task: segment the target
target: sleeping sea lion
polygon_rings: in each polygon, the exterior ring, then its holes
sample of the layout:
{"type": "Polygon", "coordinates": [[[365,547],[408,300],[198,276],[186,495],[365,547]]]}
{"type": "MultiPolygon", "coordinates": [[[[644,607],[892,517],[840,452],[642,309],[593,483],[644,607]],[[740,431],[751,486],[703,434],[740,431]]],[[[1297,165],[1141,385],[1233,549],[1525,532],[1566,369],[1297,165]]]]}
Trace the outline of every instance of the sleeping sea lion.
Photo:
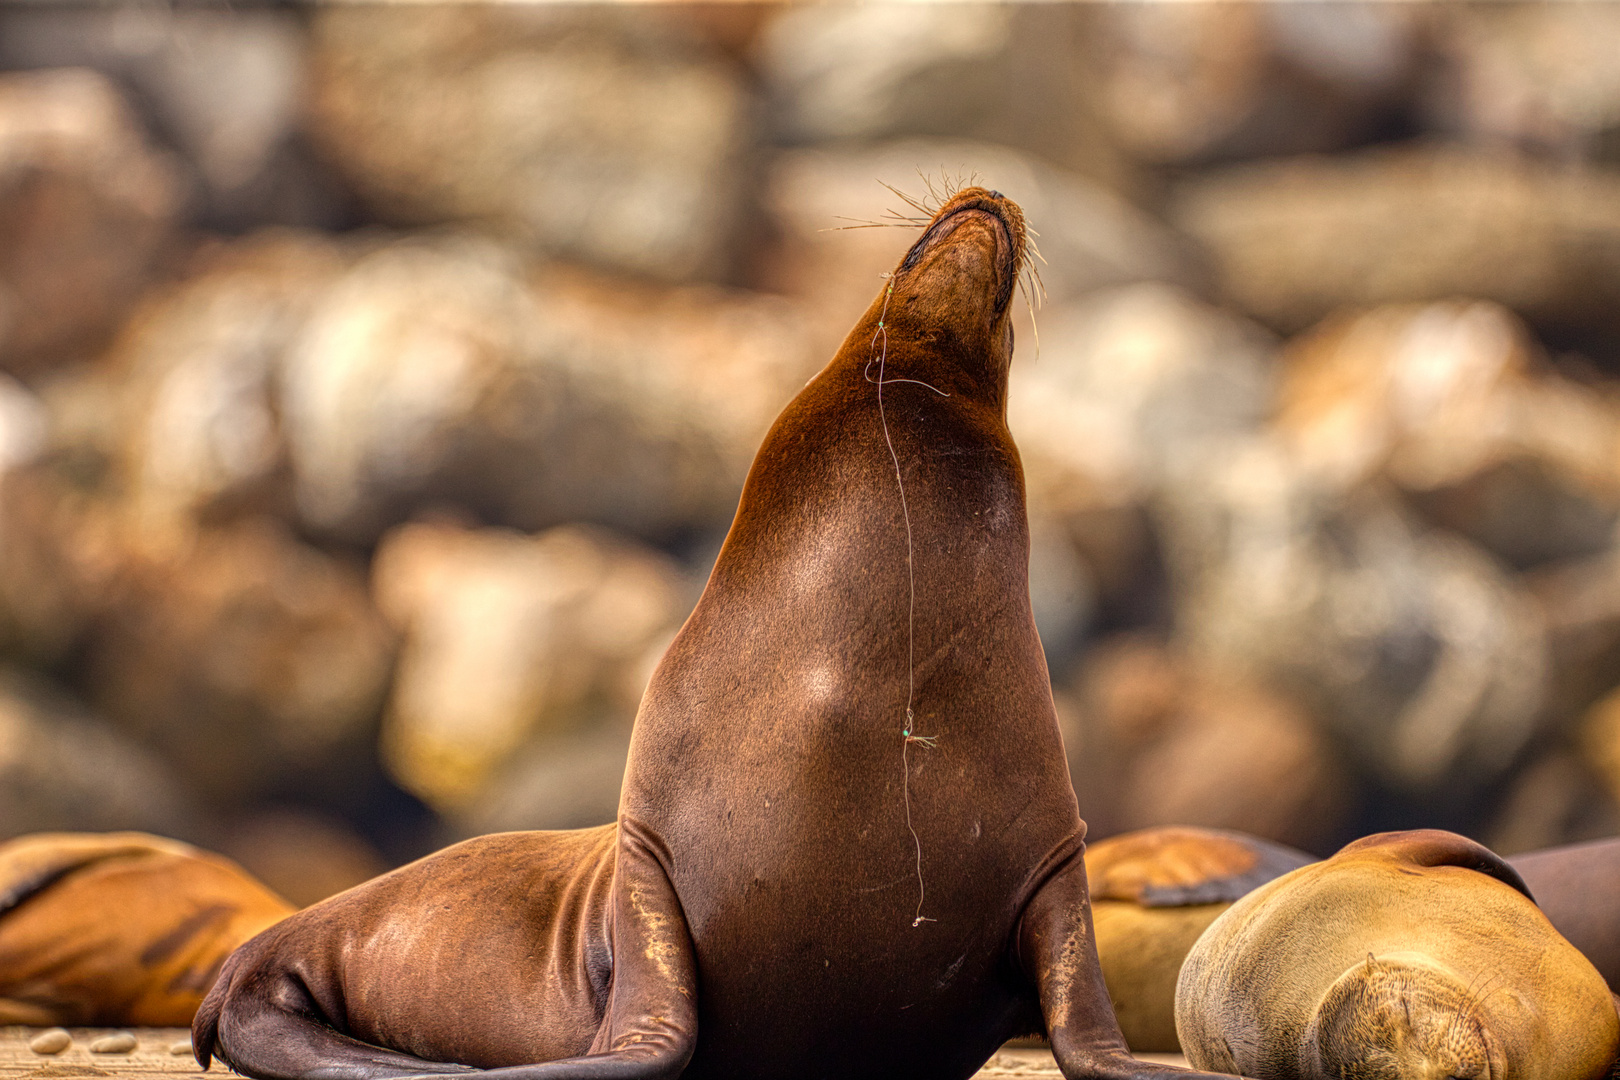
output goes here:
{"type": "Polygon", "coordinates": [[[0,1024],[126,1026],[187,1026],[228,956],[240,944],[296,910],[229,860],[182,843],[140,833],[83,834],[59,833],[25,836],[0,845],[0,1024]]]}
{"type": "Polygon", "coordinates": [[[1125,833],[1088,845],[1085,858],[1097,944],[1104,978],[1127,1044],[1136,1052],[1179,1052],[1174,1006],[1176,984],[1183,961],[1197,938],[1232,902],[1276,877],[1314,861],[1315,856],[1240,832],[1192,827],[1156,827],[1125,833]]]}
{"type": "Polygon", "coordinates": [[[1361,1080],[1596,1080],[1607,1075],[1620,1049],[1620,1018],[1602,976],[1548,923],[1515,870],[1488,849],[1464,837],[1433,829],[1375,835],[1353,843],[1331,858],[1284,875],[1233,904],[1196,942],[1183,967],[1175,998],[1178,1032],[1189,1061],[1207,1068],[1240,1069],[1260,1080],[1354,1078],[1361,1080]]]}
{"type": "Polygon", "coordinates": [[[1507,862],[1520,873],[1545,914],[1559,933],[1586,956],[1613,989],[1620,989],[1620,838],[1612,838],[1560,846],[1508,857],[1507,862]]]}
{"type": "Polygon", "coordinates": [[[1173,1070],[1131,1059],[1116,1025],[1098,965],[1086,897],[1083,835],[1028,596],[1028,535],[1021,465],[1005,421],[1012,296],[1027,250],[1021,210],[998,192],[968,187],[939,208],[831,362],[785,408],[759,450],[705,592],[652,676],[636,721],[616,825],[581,832],[510,834],[468,842],[307,909],[245,945],[231,960],[192,1026],[195,1050],[255,1077],[355,1080],[482,1068],[505,1080],[735,1077],[965,1080],[1009,1037],[1045,1029],[1068,1078],[1167,1077],[1173,1070]]]}

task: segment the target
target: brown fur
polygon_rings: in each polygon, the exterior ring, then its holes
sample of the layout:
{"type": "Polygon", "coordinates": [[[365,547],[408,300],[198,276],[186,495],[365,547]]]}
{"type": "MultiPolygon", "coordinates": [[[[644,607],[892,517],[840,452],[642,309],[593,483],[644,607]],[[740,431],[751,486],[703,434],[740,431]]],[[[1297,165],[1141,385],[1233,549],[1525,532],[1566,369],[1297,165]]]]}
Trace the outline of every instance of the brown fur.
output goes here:
{"type": "Polygon", "coordinates": [[[636,722],[616,829],[494,837],[462,845],[308,910],[241,949],[197,1017],[193,1043],[252,1076],[352,1080],[492,1066],[506,1080],[661,1080],[733,1077],[966,1080],[1007,1037],[1046,1027],[1069,1080],[1165,1075],[1127,1055],[1100,978],[1086,902],[1082,836],[1028,596],[1028,538],[1020,461],[1005,424],[1006,381],[1013,350],[1008,306],[1025,251],[1021,212],[1001,195],[970,187],[942,206],[828,366],[786,407],[761,446],[706,590],[652,678],[636,722]]]}
{"type": "Polygon", "coordinates": [[[177,842],[137,833],[39,834],[0,844],[0,1025],[188,1025],[228,955],[242,943],[295,910],[230,861],[177,842]]]}
{"type": "Polygon", "coordinates": [[[1493,1080],[1594,1080],[1607,1075],[1620,1051],[1620,1018],[1601,976],[1547,921],[1512,868],[1484,847],[1451,833],[1424,830],[1372,836],[1261,887],[1233,905],[1197,942],[1183,966],[1176,997],[1177,1026],[1188,1059],[1207,1068],[1239,1068],[1263,1080],[1341,1077],[1387,1080],[1489,1077],[1493,1080]]]}

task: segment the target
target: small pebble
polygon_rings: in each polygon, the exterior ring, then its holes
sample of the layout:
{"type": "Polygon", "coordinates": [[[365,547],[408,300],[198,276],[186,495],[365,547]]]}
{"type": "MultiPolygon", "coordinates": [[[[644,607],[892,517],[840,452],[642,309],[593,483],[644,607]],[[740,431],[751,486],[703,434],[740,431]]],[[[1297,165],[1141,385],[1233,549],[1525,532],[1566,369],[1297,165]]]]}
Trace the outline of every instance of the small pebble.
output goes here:
{"type": "Polygon", "coordinates": [[[66,1030],[58,1027],[49,1029],[40,1033],[30,1040],[29,1047],[34,1053],[44,1055],[52,1055],[60,1053],[72,1045],[72,1038],[66,1030]]]}
{"type": "Polygon", "coordinates": [[[183,1039],[170,1044],[168,1050],[169,1054],[175,1056],[184,1056],[193,1054],[193,1047],[190,1039],[183,1039]]]}
{"type": "Polygon", "coordinates": [[[89,1048],[91,1053],[104,1054],[126,1054],[135,1050],[137,1046],[137,1038],[130,1032],[119,1032],[99,1037],[90,1043],[89,1048]]]}

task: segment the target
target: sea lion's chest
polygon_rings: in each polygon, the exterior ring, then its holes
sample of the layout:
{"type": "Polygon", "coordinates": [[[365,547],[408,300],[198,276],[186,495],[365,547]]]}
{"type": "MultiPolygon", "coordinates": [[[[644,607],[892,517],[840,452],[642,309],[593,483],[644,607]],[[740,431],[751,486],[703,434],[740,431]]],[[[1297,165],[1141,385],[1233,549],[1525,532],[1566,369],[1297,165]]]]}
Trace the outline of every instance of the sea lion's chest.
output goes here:
{"type": "Polygon", "coordinates": [[[725,1059],[728,1046],[759,1054],[759,1032],[769,1031],[780,1070],[859,1066],[828,1040],[872,1054],[901,1047],[913,1054],[947,1024],[975,1054],[1019,995],[1006,960],[1018,914],[1052,854],[1079,837],[1079,824],[1027,591],[1027,531],[1015,453],[947,418],[932,425],[929,455],[918,454],[916,432],[899,426],[895,458],[868,431],[860,466],[850,465],[850,432],[808,440],[789,430],[779,456],[766,444],[706,595],[653,678],[637,728],[620,812],[651,828],[666,844],[669,871],[697,950],[702,1013],[698,1067],[725,1059]],[[900,501],[894,460],[907,487],[900,501]]]}

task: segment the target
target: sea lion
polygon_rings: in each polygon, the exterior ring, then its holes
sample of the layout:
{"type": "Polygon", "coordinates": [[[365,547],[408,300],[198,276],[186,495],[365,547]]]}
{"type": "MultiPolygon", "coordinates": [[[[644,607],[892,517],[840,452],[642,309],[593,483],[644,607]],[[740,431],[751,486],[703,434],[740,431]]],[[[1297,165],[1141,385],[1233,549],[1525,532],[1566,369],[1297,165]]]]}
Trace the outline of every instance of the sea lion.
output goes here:
{"type": "Polygon", "coordinates": [[[1508,857],[1507,862],[1519,872],[1556,930],[1589,959],[1613,990],[1620,989],[1620,902],[1620,838],[1612,838],[1560,846],[1508,857]]]}
{"type": "Polygon", "coordinates": [[[193,1023],[195,1052],[257,1077],[355,1080],[476,1068],[523,1080],[734,1077],[967,1078],[1008,1038],[1044,1028],[1070,1080],[1170,1075],[1173,1070],[1131,1059],[1110,1009],[1092,938],[1078,814],[1028,596],[1028,535],[1021,464],[1005,422],[1013,292],[1027,251],[1021,211],[998,192],[968,187],[941,205],[830,363],[786,406],[761,445],[705,591],[650,679],[635,725],[616,825],[573,833],[506,834],[461,845],[305,910],[240,949],[193,1023]]]}
{"type": "Polygon", "coordinates": [[[139,833],[84,834],[59,833],[25,836],[0,845],[0,1025],[187,1026],[226,958],[237,946],[296,910],[229,860],[179,842],[139,833]]]}
{"type": "Polygon", "coordinates": [[[1261,1080],[1355,1077],[1376,1080],[1488,1077],[1492,1080],[1593,1080],[1607,1075],[1620,1049],[1620,1017],[1602,977],[1537,908],[1516,871],[1488,849],[1466,838],[1436,829],[1374,835],[1349,845],[1331,858],[1284,875],[1238,901],[1211,925],[1187,956],[1177,988],[1176,1015],[1181,1044],[1192,1064],[1241,1070],[1261,1080]]]}
{"type": "Polygon", "coordinates": [[[1085,857],[1096,939],[1103,974],[1126,1043],[1136,1052],[1179,1052],[1174,1007],[1175,986],[1186,954],[1204,930],[1235,901],[1262,884],[1317,859],[1312,855],[1240,832],[1192,827],[1156,827],[1125,833],[1088,845],[1085,857]]]}

